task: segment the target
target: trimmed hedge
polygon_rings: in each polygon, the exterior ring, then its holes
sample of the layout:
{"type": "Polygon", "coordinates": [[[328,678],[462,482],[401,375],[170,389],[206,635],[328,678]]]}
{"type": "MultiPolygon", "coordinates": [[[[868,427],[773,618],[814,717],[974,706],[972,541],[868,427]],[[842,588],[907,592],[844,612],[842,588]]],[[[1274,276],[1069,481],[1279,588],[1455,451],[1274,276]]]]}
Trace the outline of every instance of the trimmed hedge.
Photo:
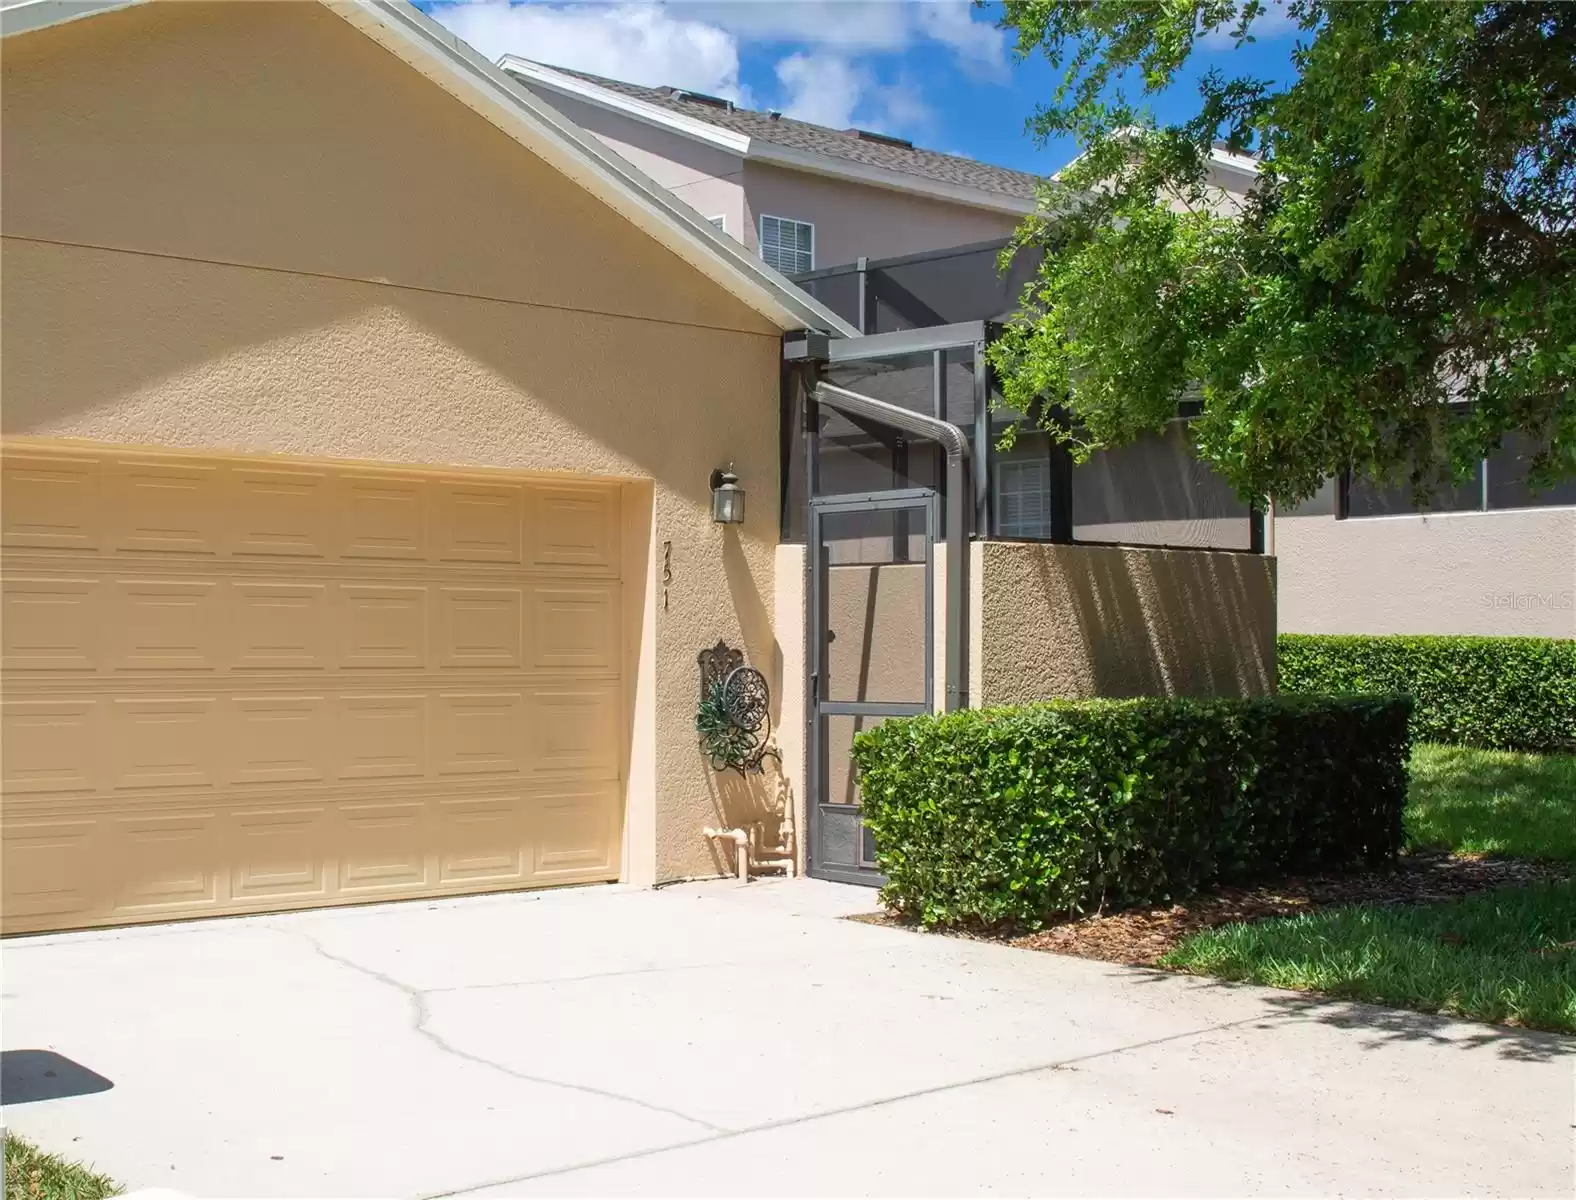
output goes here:
{"type": "Polygon", "coordinates": [[[1542,752],[1576,750],[1576,641],[1539,638],[1505,638],[1458,636],[1366,636],[1282,634],[1277,643],[1279,687],[1283,693],[1357,694],[1404,693],[1414,697],[1413,735],[1417,740],[1496,749],[1542,752]]]}
{"type": "Polygon", "coordinates": [[[1034,927],[1053,915],[1173,898],[1220,879],[1390,862],[1402,845],[1411,701],[1397,696],[1196,701],[1155,699],[1059,702],[888,720],[853,739],[865,820],[874,835],[887,905],[929,926],[961,923],[1034,927]]]}

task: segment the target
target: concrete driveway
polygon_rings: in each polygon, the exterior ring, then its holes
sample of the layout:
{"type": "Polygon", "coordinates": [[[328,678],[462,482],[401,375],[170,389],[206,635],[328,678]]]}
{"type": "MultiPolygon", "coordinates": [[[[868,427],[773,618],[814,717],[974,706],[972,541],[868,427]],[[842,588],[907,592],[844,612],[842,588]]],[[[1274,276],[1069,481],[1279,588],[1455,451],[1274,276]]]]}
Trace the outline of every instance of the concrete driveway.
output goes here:
{"type": "Polygon", "coordinates": [[[406,904],[13,940],[4,945],[4,1044],[13,1070],[7,1100],[34,1089],[85,1093],[8,1105],[6,1123],[45,1147],[90,1161],[132,1187],[164,1187],[205,1196],[960,1194],[1218,1195],[1256,1193],[1572,1195],[1576,1043],[838,920],[871,904],[869,892],[806,881],[680,886],[652,893],[610,888],[406,904]],[[104,1080],[74,1079],[69,1064],[43,1080],[40,1059],[15,1050],[53,1051],[104,1080]]]}

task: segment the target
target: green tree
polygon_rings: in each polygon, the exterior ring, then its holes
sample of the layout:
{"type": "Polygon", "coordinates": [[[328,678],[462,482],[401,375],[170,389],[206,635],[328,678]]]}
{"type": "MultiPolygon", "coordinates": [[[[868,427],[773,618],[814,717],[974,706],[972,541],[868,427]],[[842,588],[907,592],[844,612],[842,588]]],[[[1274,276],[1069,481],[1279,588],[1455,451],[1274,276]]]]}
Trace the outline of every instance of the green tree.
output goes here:
{"type": "Polygon", "coordinates": [[[1004,25],[1016,33],[1019,55],[1043,53],[1062,74],[1058,91],[1030,122],[1038,138],[1075,134],[1083,154],[1046,186],[1041,214],[1023,224],[1017,242],[1047,251],[1020,316],[992,351],[1009,406],[1065,414],[1044,423],[1080,455],[1160,427],[1186,396],[1202,399],[1202,413],[1191,425],[1196,447],[1245,498],[1298,502],[1343,468],[1429,493],[1520,430],[1542,447],[1531,465],[1538,484],[1576,474],[1576,3],[1292,1],[1286,10],[1300,28],[1291,86],[1207,72],[1196,119],[1160,127],[1143,110],[1144,98],[1169,86],[1201,37],[1219,30],[1246,42],[1262,0],[1005,0],[1004,25]],[[1239,212],[1222,205],[1206,174],[1212,144],[1257,157],[1258,179],[1239,212]]]}

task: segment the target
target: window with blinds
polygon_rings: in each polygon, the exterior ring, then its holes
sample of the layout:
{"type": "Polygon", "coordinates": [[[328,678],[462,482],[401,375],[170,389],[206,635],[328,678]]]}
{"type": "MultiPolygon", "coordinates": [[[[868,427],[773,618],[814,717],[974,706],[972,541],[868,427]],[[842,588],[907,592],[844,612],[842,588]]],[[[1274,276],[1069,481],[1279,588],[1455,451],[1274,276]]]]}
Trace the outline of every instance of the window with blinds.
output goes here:
{"type": "Polygon", "coordinates": [[[786,275],[807,272],[814,269],[814,226],[810,223],[763,215],[760,219],[759,248],[761,257],[766,264],[786,275]]]}
{"type": "Polygon", "coordinates": [[[998,536],[1025,538],[1047,538],[1052,536],[1049,462],[1043,459],[1027,459],[1022,461],[1004,460],[996,462],[994,471],[996,488],[995,505],[998,536]]]}

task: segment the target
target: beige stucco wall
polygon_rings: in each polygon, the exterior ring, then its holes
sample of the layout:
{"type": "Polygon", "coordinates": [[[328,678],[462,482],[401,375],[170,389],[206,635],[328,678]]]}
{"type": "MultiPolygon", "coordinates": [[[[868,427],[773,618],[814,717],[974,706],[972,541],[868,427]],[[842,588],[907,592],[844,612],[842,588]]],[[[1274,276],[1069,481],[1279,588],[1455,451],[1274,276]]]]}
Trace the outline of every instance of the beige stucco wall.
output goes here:
{"type": "Polygon", "coordinates": [[[1278,516],[1274,523],[1274,549],[1280,565],[1280,628],[1288,632],[1576,637],[1576,508],[1552,508],[1336,520],[1330,516],[1278,516]]]}
{"type": "Polygon", "coordinates": [[[973,546],[972,590],[977,602],[972,647],[973,705],[983,706],[1059,697],[1162,695],[1257,695],[1274,689],[1275,561],[1268,557],[1238,553],[976,541],[973,546]]]}
{"type": "Polygon", "coordinates": [[[697,752],[693,727],[697,649],[725,637],[775,676],[780,658],[773,623],[779,338],[776,329],[392,56],[318,5],[226,4],[148,5],[7,40],[3,70],[3,430],[9,435],[78,437],[120,443],[589,473],[626,479],[633,666],[627,874],[638,881],[715,873],[723,867],[697,832],[755,797],[723,794],[697,752]],[[731,460],[752,497],[744,526],[721,528],[709,520],[708,470],[731,460]]]}
{"type": "Polygon", "coordinates": [[[745,166],[746,243],[752,250],[758,247],[759,216],[766,214],[815,224],[815,267],[821,268],[854,262],[858,257],[883,258],[960,245],[1006,236],[1018,225],[1018,216],[922,198],[886,189],[748,161],[745,166]]]}

